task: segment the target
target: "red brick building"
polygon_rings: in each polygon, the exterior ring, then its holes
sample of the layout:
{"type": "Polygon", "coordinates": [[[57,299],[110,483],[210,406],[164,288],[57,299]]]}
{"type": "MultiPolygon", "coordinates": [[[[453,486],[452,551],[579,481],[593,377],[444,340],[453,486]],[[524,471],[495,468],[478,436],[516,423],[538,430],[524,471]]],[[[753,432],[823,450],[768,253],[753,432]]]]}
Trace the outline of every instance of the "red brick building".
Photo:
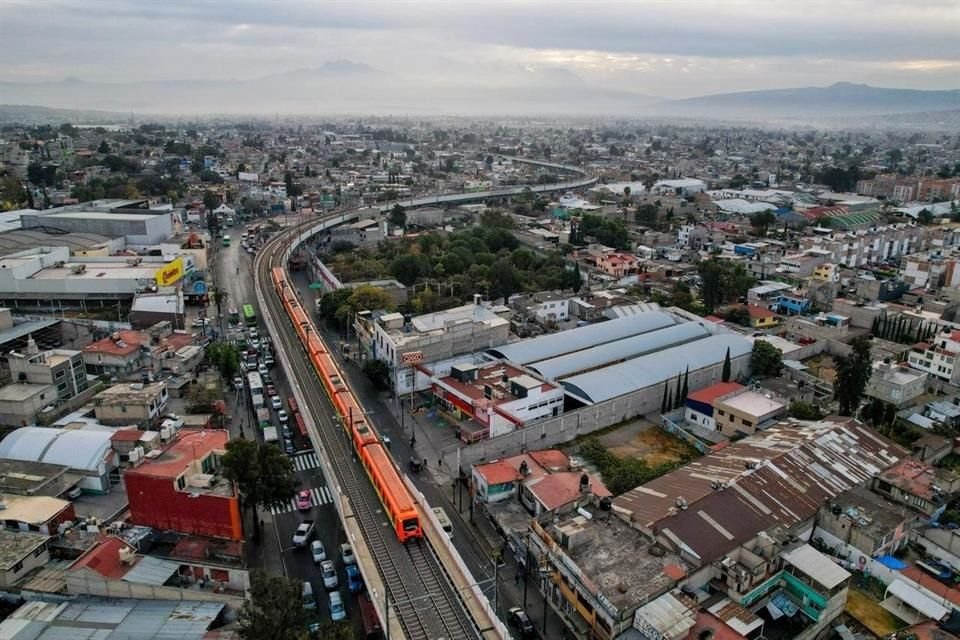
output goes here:
{"type": "Polygon", "coordinates": [[[184,429],[168,446],[147,455],[143,463],[124,472],[132,523],[191,534],[236,540],[243,540],[243,535],[239,499],[235,486],[220,473],[220,459],[224,453],[229,436],[225,430],[190,430],[184,429]]]}

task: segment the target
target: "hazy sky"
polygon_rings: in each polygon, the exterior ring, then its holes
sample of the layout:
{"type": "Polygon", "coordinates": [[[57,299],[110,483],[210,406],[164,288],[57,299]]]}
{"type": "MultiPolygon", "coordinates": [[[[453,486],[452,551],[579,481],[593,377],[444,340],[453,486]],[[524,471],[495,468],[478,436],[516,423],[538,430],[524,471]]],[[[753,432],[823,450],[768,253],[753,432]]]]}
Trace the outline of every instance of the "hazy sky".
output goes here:
{"type": "Polygon", "coordinates": [[[360,2],[153,0],[0,0],[0,80],[37,81],[69,77],[106,81],[247,78],[344,59],[366,63],[388,73],[456,80],[467,76],[500,78],[531,69],[565,68],[591,83],[666,97],[681,97],[736,90],[831,84],[840,80],[903,88],[960,88],[960,0],[813,0],[613,2],[524,1],[360,2]]]}

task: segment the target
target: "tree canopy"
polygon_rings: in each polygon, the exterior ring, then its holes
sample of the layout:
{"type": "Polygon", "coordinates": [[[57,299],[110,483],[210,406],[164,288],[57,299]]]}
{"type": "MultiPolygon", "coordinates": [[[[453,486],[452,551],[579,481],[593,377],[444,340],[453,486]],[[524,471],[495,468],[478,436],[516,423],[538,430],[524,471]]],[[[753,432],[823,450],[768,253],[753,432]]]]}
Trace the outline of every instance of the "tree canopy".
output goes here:
{"type": "Polygon", "coordinates": [[[840,415],[851,416],[855,414],[872,373],[872,361],[870,339],[866,336],[859,336],[850,343],[851,351],[848,355],[837,355],[833,357],[836,368],[836,379],[834,383],[834,396],[840,405],[838,411],[840,415]]]}
{"type": "Polygon", "coordinates": [[[272,576],[260,571],[254,571],[251,575],[250,598],[245,601],[238,614],[239,635],[246,640],[302,640],[306,632],[306,614],[303,608],[301,595],[302,583],[282,576],[272,576]]]}
{"type": "Polygon", "coordinates": [[[292,498],[298,485],[291,460],[274,444],[260,443],[246,438],[228,441],[222,461],[225,477],[237,483],[245,509],[257,505],[264,507],[288,501],[292,498]]]}
{"type": "Polygon", "coordinates": [[[763,340],[756,340],[753,345],[751,357],[751,370],[755,376],[764,377],[774,377],[779,376],[783,365],[782,356],[782,352],[770,343],[763,340]]]}

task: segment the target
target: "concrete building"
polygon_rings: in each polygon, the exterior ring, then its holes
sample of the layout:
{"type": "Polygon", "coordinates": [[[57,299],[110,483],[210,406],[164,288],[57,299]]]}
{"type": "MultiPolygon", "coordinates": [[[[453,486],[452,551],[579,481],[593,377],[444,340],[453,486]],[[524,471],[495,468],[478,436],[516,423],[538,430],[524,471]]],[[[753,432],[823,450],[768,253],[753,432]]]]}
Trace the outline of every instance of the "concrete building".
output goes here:
{"type": "Polygon", "coordinates": [[[920,342],[914,345],[909,352],[908,361],[910,367],[927,373],[933,377],[955,385],[960,384],[960,339],[960,330],[946,329],[936,334],[928,342],[920,342]]]}
{"type": "Polygon", "coordinates": [[[713,403],[714,410],[715,430],[729,437],[741,434],[751,434],[769,425],[777,418],[784,415],[787,410],[787,404],[774,398],[768,393],[763,393],[748,389],[744,389],[718,397],[713,403]]]}
{"type": "Polygon", "coordinates": [[[28,426],[13,431],[0,442],[0,459],[5,459],[61,465],[67,467],[69,472],[80,477],[75,486],[92,493],[108,493],[111,486],[120,481],[117,458],[111,447],[112,430],[102,428],[82,428],[66,429],[28,426]]]}
{"type": "Polygon", "coordinates": [[[49,384],[14,383],[0,387],[0,424],[7,426],[27,426],[35,423],[42,410],[58,402],[59,397],[54,386],[49,384]]]}
{"type": "Polygon", "coordinates": [[[905,505],[919,512],[929,516],[941,506],[950,500],[952,495],[960,489],[960,476],[946,469],[936,467],[912,458],[907,458],[877,474],[873,479],[872,486],[874,491],[894,502],[905,505]]]}
{"type": "Polygon", "coordinates": [[[64,246],[49,246],[12,253],[0,259],[0,296],[8,307],[34,309],[43,301],[58,300],[63,304],[75,307],[98,309],[109,301],[128,300],[138,293],[156,286],[157,274],[168,262],[161,257],[103,257],[85,258],[71,257],[69,249],[64,246]]]}
{"type": "Polygon", "coordinates": [[[793,278],[804,278],[812,276],[816,270],[818,268],[826,263],[830,255],[827,251],[813,249],[797,254],[788,255],[781,257],[777,272],[793,278]]]}
{"type": "Polygon", "coordinates": [[[478,302],[474,304],[465,305],[444,311],[413,317],[397,313],[386,314],[375,319],[368,314],[358,314],[356,326],[361,343],[366,350],[368,357],[386,362],[390,370],[391,385],[396,394],[407,394],[415,390],[425,390],[431,386],[429,375],[416,375],[412,365],[437,361],[471,353],[505,344],[509,337],[509,322],[478,302]]]}
{"type": "Polygon", "coordinates": [[[531,565],[539,570],[532,572],[537,585],[568,625],[581,631],[584,636],[604,640],[616,638],[632,629],[635,611],[642,605],[669,591],[687,575],[690,567],[679,555],[672,552],[652,551],[653,543],[619,520],[596,508],[588,508],[590,520],[576,511],[557,518],[548,526],[532,521],[527,541],[531,565]]]}
{"type": "Polygon", "coordinates": [[[747,304],[763,307],[769,310],[774,310],[779,308],[780,300],[784,294],[792,289],[792,286],[786,283],[771,281],[762,281],[756,286],[749,289],[747,293],[747,304]]]}
{"type": "Polygon", "coordinates": [[[687,398],[684,404],[684,420],[689,423],[703,428],[710,431],[717,431],[714,404],[717,399],[746,390],[744,386],[735,382],[719,382],[688,394],[687,398]]]}
{"type": "Polygon", "coordinates": [[[144,429],[151,427],[164,412],[168,398],[167,388],[165,382],[147,383],[118,384],[105,389],[94,397],[94,409],[97,420],[106,425],[115,426],[134,426],[144,429]]]}
{"type": "Polygon", "coordinates": [[[960,252],[954,251],[949,255],[943,255],[942,250],[933,251],[909,255],[903,259],[900,271],[901,276],[911,289],[923,288],[933,292],[943,287],[960,287],[960,252]]]}
{"type": "Polygon", "coordinates": [[[928,374],[913,370],[905,366],[895,366],[888,362],[873,362],[873,372],[868,382],[864,392],[866,396],[890,403],[900,408],[911,405],[915,399],[925,392],[928,374]]]}
{"type": "MultiPolygon", "coordinates": [[[[65,572],[66,585],[69,594],[121,598],[132,598],[148,600],[221,602],[237,609],[241,608],[250,586],[249,572],[244,568],[218,564],[212,555],[206,558],[165,557],[139,553],[135,547],[119,538],[111,536],[99,541],[75,560],[65,572]]],[[[194,539],[195,546],[200,546],[207,541],[194,539]]]]}
{"type": "Polygon", "coordinates": [[[67,401],[87,389],[88,383],[81,351],[55,349],[39,352],[31,345],[25,354],[12,353],[7,357],[12,379],[16,382],[24,382],[36,385],[51,385],[55,387],[58,401],[67,401]]]}
{"type": "Polygon", "coordinates": [[[847,545],[861,554],[874,558],[884,555],[892,555],[907,543],[910,529],[919,518],[917,514],[903,506],[890,501],[864,487],[856,487],[839,495],[829,503],[820,507],[813,536],[820,536],[830,545],[847,545]]]}
{"type": "Polygon", "coordinates": [[[7,530],[17,530],[27,532],[37,532],[47,535],[58,535],[58,528],[61,523],[70,522],[76,519],[76,515],[73,504],[67,500],[49,496],[30,496],[8,495],[3,498],[4,509],[0,514],[0,518],[7,530]]]}
{"type": "Polygon", "coordinates": [[[132,523],[190,534],[243,541],[243,533],[238,495],[235,485],[221,474],[219,460],[224,454],[229,435],[226,431],[218,430],[183,431],[166,447],[142,458],[124,472],[132,523]]]}
{"type": "Polygon", "coordinates": [[[15,460],[11,459],[0,459],[0,493],[7,495],[60,497],[75,484],[72,475],[67,475],[68,468],[63,465],[15,460]]]}
{"type": "Polygon", "coordinates": [[[0,527],[0,587],[10,587],[31,571],[46,564],[50,561],[48,546],[50,536],[39,533],[19,531],[14,532],[0,527]]]}
{"type": "Polygon", "coordinates": [[[107,208],[90,206],[86,204],[61,207],[21,216],[21,223],[24,228],[41,227],[50,227],[69,232],[82,233],[93,233],[111,237],[123,236],[131,245],[150,245],[166,240],[173,232],[171,211],[152,211],[146,208],[111,207],[107,208]]]}
{"type": "Polygon", "coordinates": [[[854,267],[881,262],[890,258],[897,258],[929,248],[938,244],[945,246],[956,246],[958,236],[953,232],[902,224],[897,224],[853,232],[838,232],[825,235],[804,236],[800,242],[802,250],[817,249],[829,253],[829,262],[854,267]]]}
{"type": "Polygon", "coordinates": [[[352,223],[338,226],[331,229],[330,242],[335,243],[347,243],[356,247],[366,247],[375,246],[387,236],[384,230],[386,222],[373,219],[363,219],[352,223]]]}
{"type": "MultiPolygon", "coordinates": [[[[144,369],[150,369],[156,372],[166,368],[176,373],[175,367],[181,366],[179,355],[182,350],[191,346],[193,342],[193,333],[173,332],[171,322],[165,322],[149,327],[146,331],[120,330],[105,338],[90,343],[82,349],[83,359],[89,375],[107,375],[121,378],[134,376],[144,369]]],[[[190,359],[195,359],[196,355],[190,352],[190,359]]]]}
{"type": "Polygon", "coordinates": [[[559,416],[563,411],[564,392],[561,386],[532,376],[509,364],[501,361],[479,367],[471,363],[461,363],[453,365],[449,376],[434,376],[432,380],[433,393],[442,410],[454,415],[458,419],[473,419],[481,429],[461,434],[461,438],[472,442],[488,437],[495,437],[529,425],[546,418],[559,416]]]}

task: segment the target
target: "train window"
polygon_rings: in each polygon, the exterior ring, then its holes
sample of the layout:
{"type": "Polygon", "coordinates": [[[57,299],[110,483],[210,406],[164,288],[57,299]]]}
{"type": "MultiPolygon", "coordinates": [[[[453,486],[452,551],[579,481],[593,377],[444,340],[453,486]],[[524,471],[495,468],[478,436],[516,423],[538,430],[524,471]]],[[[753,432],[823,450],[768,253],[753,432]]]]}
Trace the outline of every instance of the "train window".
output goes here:
{"type": "Polygon", "coordinates": [[[412,532],[417,530],[419,525],[417,519],[408,519],[403,521],[403,525],[404,531],[408,532],[412,532]]]}

